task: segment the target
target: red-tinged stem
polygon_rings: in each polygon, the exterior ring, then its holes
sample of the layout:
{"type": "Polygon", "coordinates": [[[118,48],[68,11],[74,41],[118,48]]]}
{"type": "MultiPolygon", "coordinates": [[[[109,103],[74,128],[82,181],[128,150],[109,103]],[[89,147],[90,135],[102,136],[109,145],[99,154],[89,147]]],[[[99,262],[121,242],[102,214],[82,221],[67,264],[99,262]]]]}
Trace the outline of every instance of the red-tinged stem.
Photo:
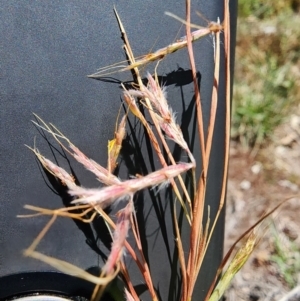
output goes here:
{"type": "Polygon", "coordinates": [[[211,230],[209,236],[209,240],[212,235],[213,230],[223,207],[225,199],[227,182],[228,165],[230,136],[230,112],[231,108],[230,103],[230,92],[231,88],[230,69],[230,22],[229,7],[229,3],[228,5],[229,0],[225,0],[224,26],[225,46],[225,53],[226,75],[226,121],[225,128],[225,151],[224,166],[223,177],[222,188],[219,207],[218,211],[211,230]]]}
{"type": "MultiPolygon", "coordinates": [[[[143,276],[148,287],[149,291],[151,291],[151,287],[154,291],[149,271],[149,268],[148,271],[145,267],[144,262],[141,262],[136,253],[127,240],[126,240],[124,244],[125,247],[132,258],[136,263],[143,276]]],[[[106,221],[113,229],[117,228],[115,224],[107,214],[99,207],[97,209],[97,207],[95,208],[98,212],[106,221]]],[[[153,300],[157,300],[157,298],[155,294],[154,295],[153,300]]]]}
{"type": "Polygon", "coordinates": [[[203,115],[202,111],[200,93],[197,81],[196,74],[196,70],[194,57],[192,45],[192,39],[190,23],[190,8],[191,10],[190,0],[186,0],[186,28],[187,46],[191,68],[193,77],[196,105],[197,118],[199,137],[200,142],[201,154],[202,165],[203,171],[200,178],[197,193],[195,199],[193,211],[193,221],[191,230],[190,245],[190,251],[188,261],[188,300],[190,300],[192,296],[192,288],[191,284],[195,281],[192,280],[196,277],[194,269],[198,252],[197,248],[199,236],[201,232],[202,223],[203,203],[205,193],[206,179],[207,163],[205,160],[205,147],[204,136],[203,115]]]}
{"type": "MultiPolygon", "coordinates": [[[[231,92],[230,57],[230,19],[229,4],[229,0],[225,0],[224,13],[224,29],[225,51],[226,85],[226,113],[225,136],[225,153],[224,164],[223,179],[221,195],[220,202],[217,214],[212,227],[211,231],[210,231],[208,240],[210,240],[212,233],[222,209],[224,204],[226,191],[227,181],[228,168],[229,154],[230,132],[231,105],[230,102],[231,92]]],[[[215,279],[205,299],[206,301],[210,297],[211,293],[216,282],[217,278],[220,274],[222,269],[226,262],[228,258],[225,256],[219,268],[215,279]]],[[[233,248],[237,242],[232,246],[231,251],[233,248]]]]}
{"type": "Polygon", "coordinates": [[[122,261],[121,263],[121,271],[122,275],[124,278],[128,288],[131,294],[135,301],[140,301],[139,297],[138,296],[130,279],[130,277],[128,273],[128,271],[124,263],[122,261]]]}
{"type": "Polygon", "coordinates": [[[151,274],[149,268],[149,267],[143,253],[142,244],[140,238],[137,220],[134,212],[131,217],[131,220],[132,228],[136,243],[141,256],[142,264],[143,262],[143,267],[145,271],[144,276],[146,282],[148,286],[149,292],[151,294],[152,300],[155,300],[156,299],[156,295],[152,281],[151,274]]]}

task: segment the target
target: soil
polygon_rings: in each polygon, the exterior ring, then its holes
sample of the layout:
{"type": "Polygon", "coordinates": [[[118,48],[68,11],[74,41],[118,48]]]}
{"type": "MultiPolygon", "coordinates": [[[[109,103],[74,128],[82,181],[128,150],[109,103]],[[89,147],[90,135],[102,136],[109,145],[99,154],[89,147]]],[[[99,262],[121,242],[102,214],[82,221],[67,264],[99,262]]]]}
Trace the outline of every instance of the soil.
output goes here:
{"type": "Polygon", "coordinates": [[[245,265],[235,277],[226,294],[226,301],[300,301],[300,295],[300,105],[293,113],[275,132],[271,142],[261,149],[250,152],[243,149],[239,144],[232,142],[231,146],[226,218],[225,251],[231,246],[240,235],[252,225],[265,213],[287,198],[293,197],[287,201],[260,226],[257,233],[261,237],[258,245],[245,265]],[[298,293],[290,297],[287,293],[298,287],[298,293]]]}

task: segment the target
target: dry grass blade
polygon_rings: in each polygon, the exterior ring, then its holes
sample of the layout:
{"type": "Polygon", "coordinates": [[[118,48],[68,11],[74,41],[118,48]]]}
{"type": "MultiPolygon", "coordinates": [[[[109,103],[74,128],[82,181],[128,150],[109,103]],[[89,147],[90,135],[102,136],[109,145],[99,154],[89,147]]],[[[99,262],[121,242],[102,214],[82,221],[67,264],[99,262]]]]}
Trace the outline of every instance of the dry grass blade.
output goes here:
{"type": "MultiPolygon", "coordinates": [[[[118,63],[101,69],[97,72],[88,77],[95,78],[101,78],[101,77],[113,74],[117,72],[122,72],[134,69],[158,60],[162,59],[168,55],[177,51],[181,49],[186,48],[189,42],[186,35],[175,42],[167,46],[157,50],[155,52],[147,54],[136,60],[127,67],[118,63]],[[106,72],[113,69],[120,69],[116,71],[106,72]]],[[[215,22],[211,22],[208,27],[201,27],[194,24],[190,24],[190,26],[195,27],[200,29],[190,33],[192,42],[196,41],[214,32],[221,31],[223,28],[223,26],[215,22]]],[[[170,13],[165,13],[168,15],[186,24],[186,21],[170,13]]]]}
{"type": "Polygon", "coordinates": [[[75,276],[88,281],[92,283],[101,285],[105,286],[108,284],[115,278],[119,271],[119,268],[115,269],[116,270],[112,274],[102,278],[96,277],[82,269],[65,261],[50,257],[35,251],[31,251],[33,252],[24,252],[25,256],[28,256],[37,259],[46,263],[60,271],[67,274],[75,276]]]}
{"type": "Polygon", "coordinates": [[[115,132],[115,136],[114,139],[110,140],[108,143],[108,166],[107,168],[110,173],[113,173],[117,165],[117,161],[119,154],[121,150],[123,139],[125,138],[126,132],[125,125],[126,127],[126,116],[123,116],[119,125],[115,132]]]}
{"type": "Polygon", "coordinates": [[[45,215],[53,215],[75,219],[77,219],[83,222],[88,223],[92,222],[95,216],[94,212],[91,217],[87,219],[82,217],[84,217],[90,212],[94,210],[94,208],[89,205],[80,205],[69,207],[62,208],[53,210],[30,205],[25,205],[24,208],[27,209],[38,212],[38,213],[33,214],[21,215],[16,216],[20,218],[25,218],[38,216],[45,215]],[[80,213],[72,213],[72,211],[76,211],[79,209],[86,209],[80,213]]]}
{"type": "MultiPolygon", "coordinates": [[[[80,220],[84,222],[91,222],[94,217],[96,213],[100,214],[110,226],[114,229],[116,229],[116,225],[111,219],[101,208],[97,207],[94,208],[89,205],[78,205],[75,207],[63,208],[55,210],[46,209],[28,205],[26,205],[25,208],[39,212],[38,215],[52,215],[51,219],[37,237],[28,249],[26,250],[25,255],[30,256],[40,260],[51,265],[55,267],[61,263],[61,261],[55,261],[55,258],[44,257],[40,254],[34,251],[37,246],[41,240],[45,235],[58,216],[66,217],[80,220]],[[92,210],[97,210],[93,214],[89,220],[81,218],[81,216],[92,210]],[[79,209],[77,208],[83,209],[88,208],[83,213],[77,214],[72,214],[68,211],[79,209]],[[33,256],[30,254],[34,254],[33,256]]],[[[133,249],[127,241],[125,241],[124,244],[129,253],[137,264],[142,274],[144,275],[146,283],[149,288],[149,290],[154,292],[153,286],[151,280],[147,275],[147,265],[145,261],[141,262],[133,249]]],[[[96,282],[96,280],[91,282],[102,286],[103,285],[101,281],[96,282]]],[[[63,268],[67,269],[62,271],[68,273],[67,270],[69,266],[67,263],[63,268]]],[[[137,296],[134,292],[134,288],[132,287],[131,294],[137,296]]],[[[21,217],[29,217],[33,215],[29,215],[27,216],[18,216],[21,217]]],[[[124,272],[124,269],[121,270],[124,272]]]]}
{"type": "Polygon", "coordinates": [[[232,279],[235,275],[242,267],[248,259],[251,254],[253,251],[257,241],[257,236],[252,232],[249,236],[245,243],[238,251],[233,258],[228,267],[222,276],[212,294],[209,299],[209,301],[218,301],[223,295],[225,291],[228,287],[232,279]]]}

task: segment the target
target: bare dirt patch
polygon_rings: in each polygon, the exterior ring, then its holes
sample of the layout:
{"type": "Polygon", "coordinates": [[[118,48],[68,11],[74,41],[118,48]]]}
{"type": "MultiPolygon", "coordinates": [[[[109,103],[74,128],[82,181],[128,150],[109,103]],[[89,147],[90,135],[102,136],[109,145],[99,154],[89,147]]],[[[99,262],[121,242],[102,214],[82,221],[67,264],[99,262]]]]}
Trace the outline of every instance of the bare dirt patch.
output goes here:
{"type": "Polygon", "coordinates": [[[259,300],[278,301],[285,296],[285,301],[300,300],[300,296],[287,297],[288,292],[300,285],[300,156],[300,105],[286,122],[275,131],[273,141],[255,154],[244,151],[238,144],[232,143],[231,147],[226,216],[225,252],[229,249],[230,245],[248,228],[252,225],[266,212],[288,197],[296,196],[287,202],[276,212],[271,217],[261,230],[264,235],[250,259],[243,268],[236,276],[230,288],[226,294],[226,300],[255,301],[259,300]]]}

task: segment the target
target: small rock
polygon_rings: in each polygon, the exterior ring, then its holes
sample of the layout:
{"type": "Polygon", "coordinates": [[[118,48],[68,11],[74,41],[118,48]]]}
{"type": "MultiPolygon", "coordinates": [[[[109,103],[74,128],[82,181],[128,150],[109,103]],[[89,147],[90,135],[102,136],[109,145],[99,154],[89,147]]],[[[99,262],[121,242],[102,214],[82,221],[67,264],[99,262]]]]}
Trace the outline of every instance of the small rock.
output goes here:
{"type": "Polygon", "coordinates": [[[300,129],[300,116],[294,115],[291,116],[290,124],[293,129],[297,131],[300,129]]]}
{"type": "Polygon", "coordinates": [[[243,180],[240,184],[240,188],[243,190],[249,190],[251,188],[251,184],[250,181],[246,180],[243,180]]]}
{"type": "Polygon", "coordinates": [[[259,174],[261,172],[262,168],[262,164],[260,162],[256,162],[255,164],[251,166],[251,170],[253,174],[259,174]]]}
{"type": "Polygon", "coordinates": [[[284,146],[280,145],[278,146],[277,146],[275,150],[276,154],[282,157],[286,155],[287,151],[287,148],[284,146]]]}
{"type": "Polygon", "coordinates": [[[267,25],[269,26],[264,26],[262,29],[263,33],[267,35],[275,34],[276,32],[276,27],[271,25],[267,25]]]}

